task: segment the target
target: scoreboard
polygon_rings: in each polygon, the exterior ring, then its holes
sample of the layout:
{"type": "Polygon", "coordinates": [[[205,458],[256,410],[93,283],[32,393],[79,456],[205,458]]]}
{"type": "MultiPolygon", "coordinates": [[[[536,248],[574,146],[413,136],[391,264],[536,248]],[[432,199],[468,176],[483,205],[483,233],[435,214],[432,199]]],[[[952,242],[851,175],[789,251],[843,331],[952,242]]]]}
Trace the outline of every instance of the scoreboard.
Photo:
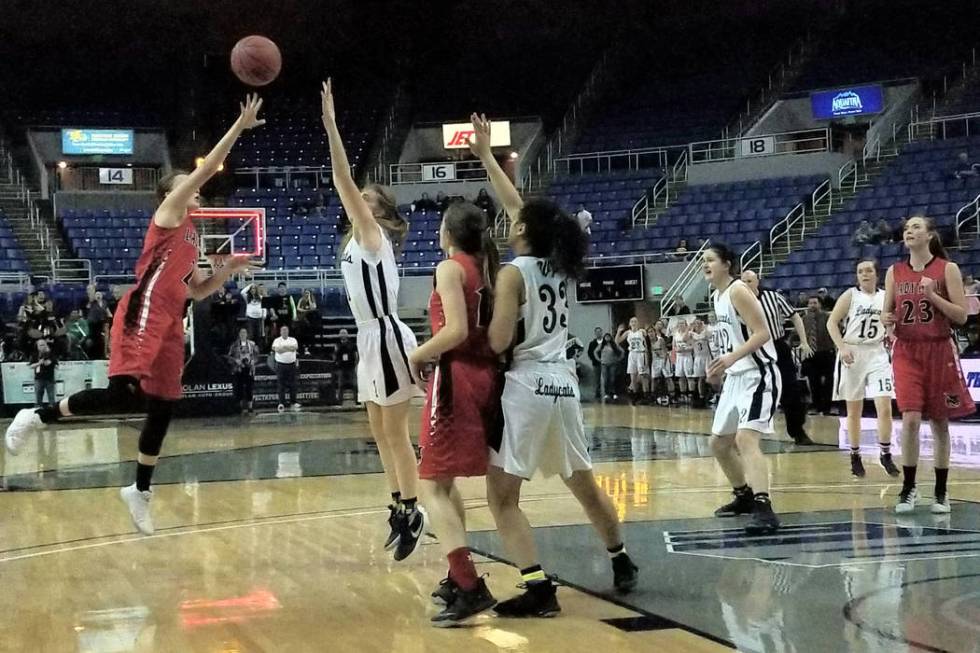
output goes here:
{"type": "Polygon", "coordinates": [[[644,299],[644,270],[642,265],[625,265],[621,266],[609,266],[588,268],[583,278],[577,281],[576,288],[576,297],[579,302],[586,303],[621,301],[640,301],[644,299]]]}

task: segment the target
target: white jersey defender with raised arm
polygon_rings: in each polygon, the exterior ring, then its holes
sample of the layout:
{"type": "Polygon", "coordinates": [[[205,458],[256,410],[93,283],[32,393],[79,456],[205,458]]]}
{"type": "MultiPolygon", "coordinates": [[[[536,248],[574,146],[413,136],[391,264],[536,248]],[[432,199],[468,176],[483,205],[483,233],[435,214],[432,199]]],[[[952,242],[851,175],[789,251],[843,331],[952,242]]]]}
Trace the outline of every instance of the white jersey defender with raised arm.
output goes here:
{"type": "Polygon", "coordinates": [[[635,374],[639,374],[643,375],[647,374],[647,337],[646,332],[642,329],[628,331],[626,339],[628,351],[627,360],[627,373],[631,375],[635,374]]]}
{"type": "Polygon", "coordinates": [[[890,357],[884,345],[886,330],[881,321],[885,290],[878,289],[871,295],[855,287],[847,291],[850,295],[850,304],[844,327],[843,338],[853,354],[853,364],[845,365],[839,351],[836,360],[833,399],[837,401],[860,401],[866,398],[885,397],[894,398],[893,370],[890,357]]]}
{"type": "MultiPolygon", "coordinates": [[[[716,435],[732,435],[742,429],[752,430],[763,434],[773,434],[773,422],[781,390],[781,377],[775,363],[777,357],[771,338],[765,345],[755,352],[736,361],[727,371],[715,414],[712,431],[716,435]]],[[[736,279],[724,292],[713,291],[714,311],[717,318],[716,331],[719,348],[719,356],[727,355],[745,343],[750,337],[748,328],[738,314],[730,298],[731,289],[744,284],[736,279]]]]}
{"type": "Polygon", "coordinates": [[[350,307],[358,328],[357,343],[359,358],[357,369],[358,402],[372,402],[382,406],[396,405],[421,394],[421,390],[415,382],[410,369],[408,356],[417,346],[415,335],[397,316],[399,281],[393,246],[382,228],[378,226],[382,234],[382,246],[377,252],[368,252],[352,237],[344,249],[341,267],[350,307]]]}
{"type": "Polygon", "coordinates": [[[566,277],[555,274],[548,260],[529,256],[519,256],[510,263],[520,271],[524,282],[525,302],[521,307],[511,369],[506,374],[502,397],[503,431],[499,450],[491,450],[491,463],[510,474],[529,480],[539,468],[545,476],[559,474],[567,479],[575,471],[592,469],[581,409],[578,380],[573,367],[565,356],[565,346],[568,336],[568,295],[571,285],[566,277]]]}

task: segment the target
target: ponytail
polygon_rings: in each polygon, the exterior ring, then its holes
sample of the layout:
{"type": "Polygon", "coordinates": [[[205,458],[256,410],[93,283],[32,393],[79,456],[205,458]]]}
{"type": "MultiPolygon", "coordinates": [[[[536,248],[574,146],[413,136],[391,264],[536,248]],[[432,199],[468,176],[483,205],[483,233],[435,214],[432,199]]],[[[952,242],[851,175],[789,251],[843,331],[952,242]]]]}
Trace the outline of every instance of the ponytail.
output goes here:
{"type": "Polygon", "coordinates": [[[498,247],[491,231],[491,227],[488,226],[482,233],[482,240],[481,245],[484,282],[487,288],[492,288],[495,286],[496,278],[500,265],[500,257],[498,247]]]}
{"type": "Polygon", "coordinates": [[[455,202],[448,207],[443,216],[443,229],[454,247],[481,260],[484,282],[489,289],[493,287],[499,267],[499,252],[492,235],[487,214],[481,209],[471,202],[455,202]]]}
{"type": "Polygon", "coordinates": [[[525,225],[524,235],[533,256],[547,259],[556,273],[572,279],[578,279],[584,275],[589,243],[586,235],[577,222],[550,200],[534,199],[525,203],[520,212],[519,221],[525,225]]]}

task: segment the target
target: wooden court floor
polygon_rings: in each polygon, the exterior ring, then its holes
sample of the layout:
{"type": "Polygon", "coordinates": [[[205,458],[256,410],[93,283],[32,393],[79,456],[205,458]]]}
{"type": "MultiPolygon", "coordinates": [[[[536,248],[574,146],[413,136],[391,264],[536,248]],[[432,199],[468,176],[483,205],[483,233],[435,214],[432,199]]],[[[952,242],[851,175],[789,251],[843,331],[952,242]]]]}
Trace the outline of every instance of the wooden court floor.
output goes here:
{"type": "MultiPolygon", "coordinates": [[[[710,410],[587,405],[585,415],[593,440],[597,477],[627,523],[627,546],[643,564],[639,600],[611,594],[603,548],[589,530],[582,511],[557,479],[537,479],[524,487],[524,506],[533,525],[542,527],[540,543],[545,571],[578,561],[595,576],[575,577],[572,569],[558,595],[564,611],[558,619],[511,621],[484,615],[470,627],[440,630],[426,623],[435,610],[427,596],[446,572],[438,544],[428,541],[407,561],[395,564],[381,547],[386,530],[387,492],[363,413],[309,413],[175,421],[159,467],[153,507],[157,533],[149,538],[137,535],[118,496],[118,488],[131,482],[140,422],[95,421],[62,425],[45,433],[14,458],[0,450],[0,652],[354,652],[493,651],[573,653],[663,651],[979,650],[969,637],[920,650],[921,638],[902,626],[899,640],[847,617],[854,634],[844,647],[821,648],[819,622],[794,629],[783,604],[799,599],[775,593],[783,557],[723,560],[722,572],[705,573],[699,557],[671,557],[663,542],[684,533],[725,533],[737,523],[713,519],[712,512],[731,492],[707,448],[710,410]],[[766,619],[779,610],[781,622],[775,626],[766,619]]],[[[806,519],[836,524],[886,521],[883,532],[907,532],[919,543],[933,531],[889,522],[888,513],[901,484],[874,465],[873,447],[866,450],[867,478],[851,478],[846,453],[838,449],[840,422],[834,417],[810,417],[812,439],[827,446],[799,449],[785,438],[769,444],[775,508],[803,530],[815,528],[806,519]]],[[[517,593],[518,573],[495,552],[482,479],[461,482],[469,524],[476,533],[479,567],[498,599],[517,593]]],[[[969,462],[971,446],[980,460],[980,446],[967,442],[963,461],[950,474],[954,513],[975,515],[980,496],[980,465],[969,462]]],[[[962,596],[979,586],[968,572],[978,553],[955,549],[962,596]]],[[[931,496],[931,466],[924,460],[919,471],[923,493],[931,496]]],[[[839,614],[854,597],[846,587],[829,614],[839,614]]],[[[913,564],[886,555],[872,567],[913,564]]],[[[889,582],[858,576],[871,581],[870,593],[889,582]]],[[[777,543],[795,556],[793,540],[777,543]]],[[[837,590],[827,584],[830,604],[837,590]]]]}

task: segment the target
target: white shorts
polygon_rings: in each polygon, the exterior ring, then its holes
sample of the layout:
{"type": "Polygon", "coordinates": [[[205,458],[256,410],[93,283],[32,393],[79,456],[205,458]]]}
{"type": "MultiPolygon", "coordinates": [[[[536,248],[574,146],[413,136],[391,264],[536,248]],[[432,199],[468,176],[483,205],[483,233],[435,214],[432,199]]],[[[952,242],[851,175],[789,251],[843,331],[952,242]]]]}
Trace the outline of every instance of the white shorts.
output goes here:
{"type": "Polygon", "coordinates": [[[675,361],[675,376],[678,378],[695,378],[695,373],[694,358],[693,353],[677,353],[675,361]]]}
{"type": "Polygon", "coordinates": [[[702,378],[706,377],[706,370],[710,362],[709,358],[702,356],[694,356],[694,372],[693,376],[696,378],[702,378]]]}
{"type": "Polygon", "coordinates": [[[666,378],[674,376],[670,358],[662,358],[655,355],[652,360],[651,373],[652,378],[666,378]]]}
{"type": "Polygon", "coordinates": [[[578,381],[565,365],[555,365],[518,363],[516,367],[506,373],[501,402],[503,418],[503,431],[499,451],[490,450],[490,464],[518,477],[530,479],[538,469],[546,476],[557,474],[569,479],[573,472],[592,469],[581,409],[578,381]]]}
{"type": "Polygon", "coordinates": [[[886,397],[895,398],[892,365],[888,353],[880,343],[872,345],[851,345],[850,347],[854,354],[854,362],[850,365],[844,365],[838,352],[835,367],[833,401],[860,401],[866,398],[886,397]]]}
{"type": "Polygon", "coordinates": [[[409,366],[408,357],[417,347],[416,337],[412,331],[396,317],[389,316],[384,318],[358,324],[357,343],[359,358],[357,368],[357,388],[358,402],[372,402],[381,406],[393,406],[424,394],[413,378],[409,366]]]}
{"type": "Polygon", "coordinates": [[[646,352],[629,352],[627,362],[627,374],[632,375],[636,374],[643,375],[647,375],[649,371],[647,364],[647,356],[646,352]]]}
{"type": "Polygon", "coordinates": [[[714,417],[712,431],[713,435],[726,436],[733,435],[739,430],[745,429],[755,431],[761,434],[772,434],[774,417],[779,401],[782,384],[780,374],[773,361],[765,365],[763,373],[755,369],[737,374],[728,374],[725,378],[714,417]]]}

